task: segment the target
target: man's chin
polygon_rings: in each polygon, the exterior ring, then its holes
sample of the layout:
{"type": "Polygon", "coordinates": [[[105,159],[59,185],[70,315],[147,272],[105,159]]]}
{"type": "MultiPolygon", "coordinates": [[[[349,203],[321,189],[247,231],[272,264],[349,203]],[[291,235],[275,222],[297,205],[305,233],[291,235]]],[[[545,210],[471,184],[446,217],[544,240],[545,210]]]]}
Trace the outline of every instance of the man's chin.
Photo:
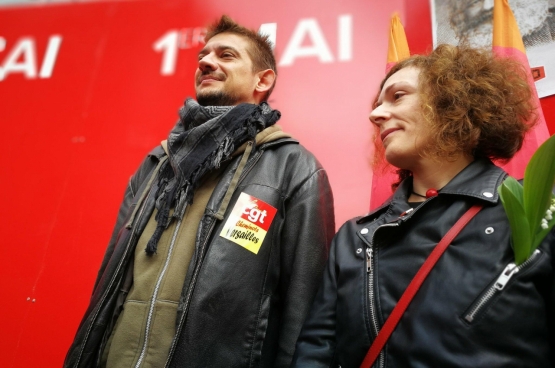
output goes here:
{"type": "Polygon", "coordinates": [[[238,100],[235,96],[219,91],[208,91],[204,92],[198,92],[196,98],[198,103],[202,106],[233,106],[238,104],[238,100]]]}

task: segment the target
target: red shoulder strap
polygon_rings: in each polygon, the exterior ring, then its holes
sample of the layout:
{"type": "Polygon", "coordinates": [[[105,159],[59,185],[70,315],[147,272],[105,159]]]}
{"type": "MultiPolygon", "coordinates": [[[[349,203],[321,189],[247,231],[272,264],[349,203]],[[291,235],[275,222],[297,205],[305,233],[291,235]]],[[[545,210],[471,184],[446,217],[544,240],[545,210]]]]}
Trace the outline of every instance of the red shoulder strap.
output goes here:
{"type": "Polygon", "coordinates": [[[407,288],[394,308],[391,314],[387,319],[367,353],[360,367],[363,368],[370,368],[375,361],[410,303],[431,270],[452,241],[466,225],[481,209],[483,205],[474,205],[456,222],[436,246],[411,281],[407,288]]]}

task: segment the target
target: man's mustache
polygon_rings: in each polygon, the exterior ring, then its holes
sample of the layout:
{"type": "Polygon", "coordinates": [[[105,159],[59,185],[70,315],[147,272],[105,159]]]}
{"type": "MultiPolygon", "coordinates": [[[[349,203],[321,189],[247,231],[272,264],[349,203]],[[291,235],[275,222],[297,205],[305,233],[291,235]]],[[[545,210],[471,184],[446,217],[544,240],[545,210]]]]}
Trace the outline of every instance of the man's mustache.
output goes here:
{"type": "Polygon", "coordinates": [[[223,81],[227,78],[226,77],[223,73],[211,72],[204,72],[197,78],[196,83],[199,84],[200,84],[202,80],[203,80],[209,77],[213,78],[219,81],[223,81]]]}

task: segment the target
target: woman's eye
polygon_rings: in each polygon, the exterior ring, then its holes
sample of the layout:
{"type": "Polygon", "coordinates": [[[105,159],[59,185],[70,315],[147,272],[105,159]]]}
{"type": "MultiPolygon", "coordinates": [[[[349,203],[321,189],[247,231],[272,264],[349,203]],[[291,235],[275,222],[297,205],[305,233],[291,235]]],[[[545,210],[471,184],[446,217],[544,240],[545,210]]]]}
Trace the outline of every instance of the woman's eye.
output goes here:
{"type": "Polygon", "coordinates": [[[395,92],[393,96],[394,98],[394,100],[398,100],[400,98],[405,94],[401,92],[395,92]]]}

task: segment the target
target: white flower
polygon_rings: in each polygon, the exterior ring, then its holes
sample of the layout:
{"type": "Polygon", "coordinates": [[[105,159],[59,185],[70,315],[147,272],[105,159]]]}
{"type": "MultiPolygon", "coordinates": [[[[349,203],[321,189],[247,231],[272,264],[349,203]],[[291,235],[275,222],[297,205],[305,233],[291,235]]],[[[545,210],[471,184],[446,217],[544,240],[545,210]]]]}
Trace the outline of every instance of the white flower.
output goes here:
{"type": "Polygon", "coordinates": [[[541,221],[541,227],[545,229],[544,225],[547,226],[549,220],[550,222],[553,218],[553,214],[555,211],[555,199],[551,199],[551,203],[552,203],[549,209],[546,210],[546,213],[544,217],[541,221]]]}
{"type": "Polygon", "coordinates": [[[542,221],[541,226],[541,228],[545,230],[546,229],[548,228],[548,224],[547,223],[543,223],[542,221]]]}

